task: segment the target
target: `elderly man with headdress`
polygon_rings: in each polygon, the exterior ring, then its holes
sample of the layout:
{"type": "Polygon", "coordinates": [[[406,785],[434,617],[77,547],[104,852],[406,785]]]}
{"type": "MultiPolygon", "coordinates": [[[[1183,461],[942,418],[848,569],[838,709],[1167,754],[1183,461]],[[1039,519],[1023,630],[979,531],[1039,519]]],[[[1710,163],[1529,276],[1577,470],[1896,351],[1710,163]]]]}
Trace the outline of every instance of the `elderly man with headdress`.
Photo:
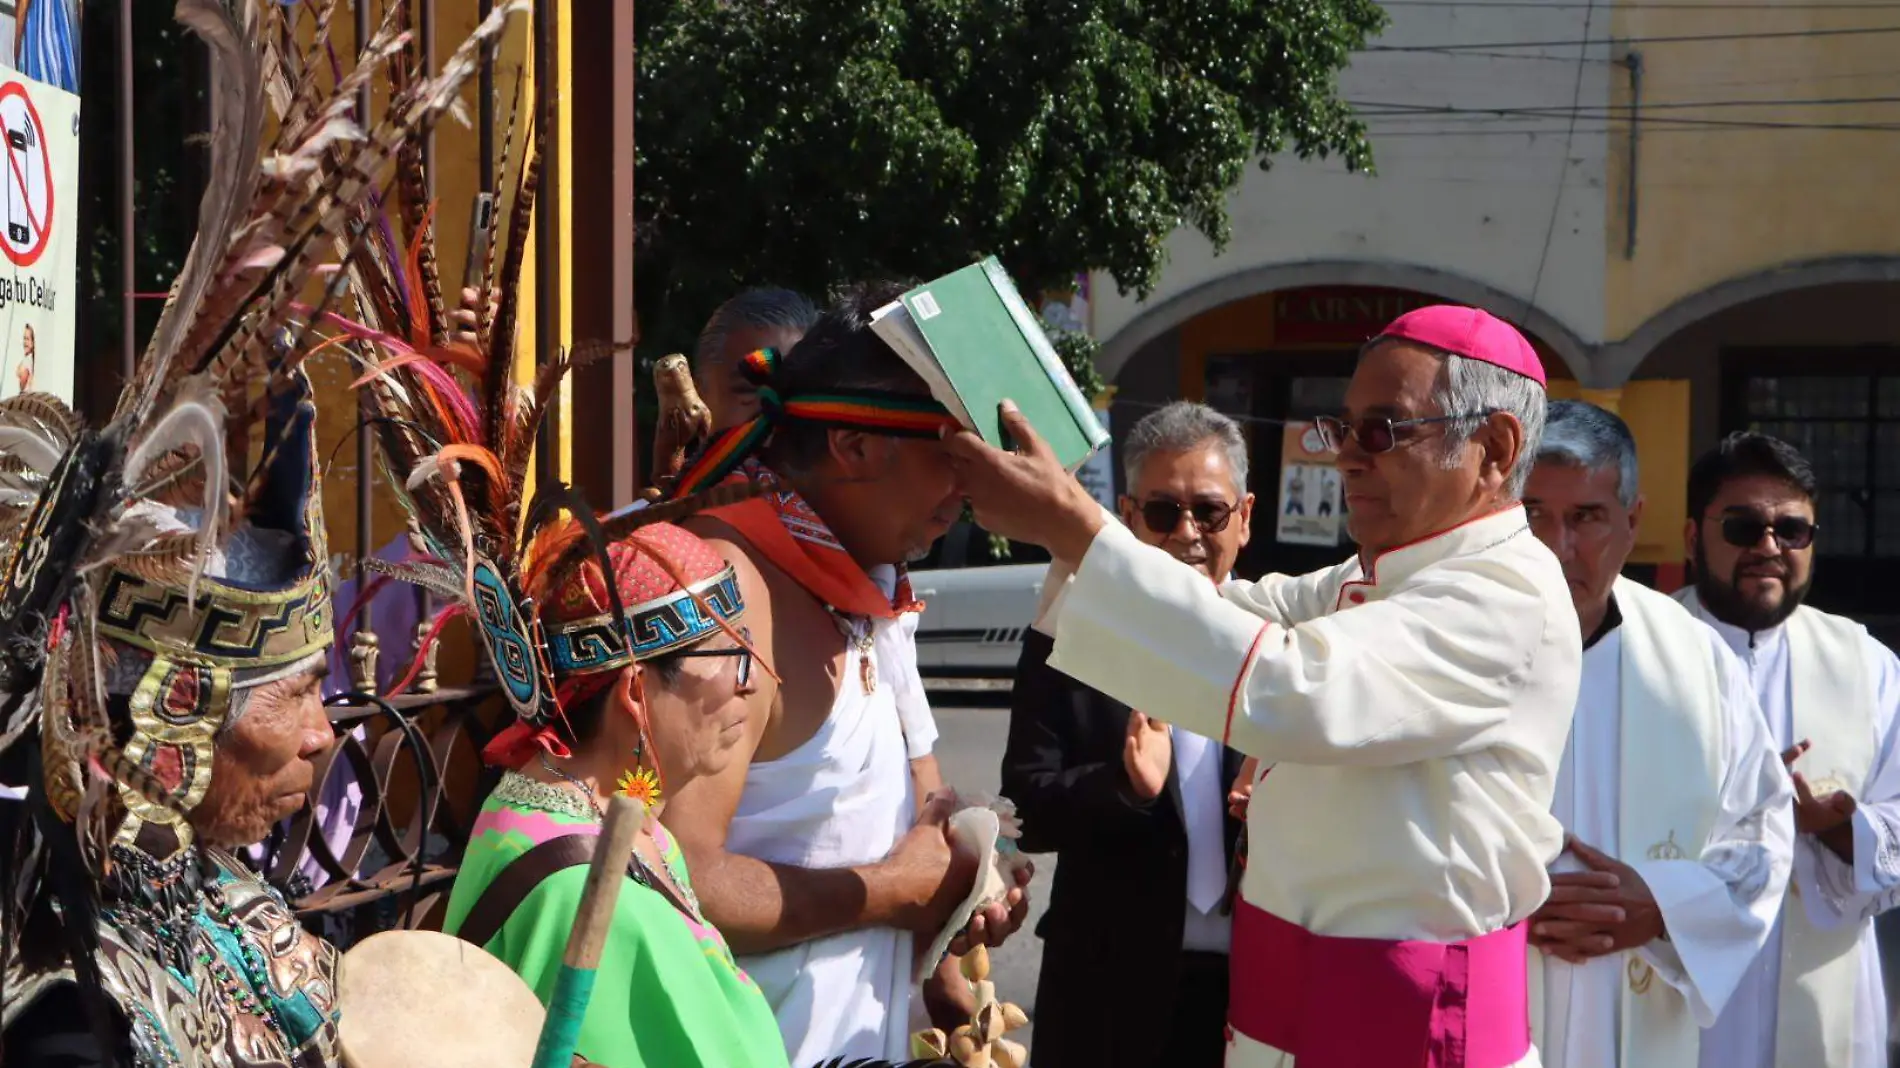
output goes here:
{"type": "MultiPolygon", "coordinates": [[[[104,429],[94,432],[50,395],[30,393],[0,402],[0,779],[17,799],[0,802],[0,1011],[8,1066],[136,1065],[142,1068],[328,1067],[340,1064],[335,950],[303,931],[285,901],[232,856],[303,805],[313,786],[314,760],[333,740],[319,691],[333,623],[309,382],[299,365],[320,345],[302,300],[326,258],[359,235],[377,188],[367,180],[447,108],[508,15],[498,10],[432,78],[405,77],[370,137],[350,112],[357,84],[402,49],[395,23],[368,43],[354,73],[337,80],[309,71],[276,44],[291,34],[282,5],[179,0],[179,16],[211,46],[213,136],[199,233],[141,360],[104,429]]],[[[334,303],[348,275],[334,274],[319,300],[334,303]]]]}
{"type": "Polygon", "coordinates": [[[1044,628],[1054,630],[1053,666],[1151,716],[1215,738],[1261,761],[1247,817],[1251,859],[1234,912],[1228,1065],[1339,1068],[1429,1063],[1442,1068],[1499,1068],[1537,1063],[1528,1028],[1525,919],[1544,900],[1563,831],[1549,811],[1581,674],[1579,626],[1558,561],[1530,532],[1519,498],[1535,457],[1545,413],[1544,369],[1516,329],[1478,309],[1435,305],[1398,318],[1363,349],[1340,414],[1317,422],[1338,455],[1356,556],[1314,575],[1214,584],[1114,522],[1061,467],[1018,412],[1004,415],[1020,454],[1003,453],[964,433],[953,438],[962,484],[985,528],[1047,546],[1057,561],[1044,628]]]}

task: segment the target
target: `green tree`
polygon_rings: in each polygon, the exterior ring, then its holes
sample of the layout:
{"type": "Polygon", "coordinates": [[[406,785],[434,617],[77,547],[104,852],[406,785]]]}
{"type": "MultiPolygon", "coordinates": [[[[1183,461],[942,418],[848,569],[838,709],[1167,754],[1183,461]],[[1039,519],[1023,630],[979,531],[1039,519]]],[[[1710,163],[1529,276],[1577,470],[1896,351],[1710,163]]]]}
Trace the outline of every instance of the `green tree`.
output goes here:
{"type": "Polygon", "coordinates": [[[1225,200],[1251,160],[1266,168],[1277,153],[1341,157],[1355,171],[1371,167],[1364,127],[1337,94],[1337,72],[1384,20],[1373,0],[752,0],[643,0],[637,5],[638,303],[648,353],[685,350],[714,305],[746,285],[770,282],[821,294],[846,281],[873,276],[929,277],[987,254],[997,254],[1025,292],[1064,285],[1080,270],[1105,269],[1123,290],[1146,294],[1160,275],[1167,235],[1189,224],[1221,247],[1229,235],[1225,200]]]}

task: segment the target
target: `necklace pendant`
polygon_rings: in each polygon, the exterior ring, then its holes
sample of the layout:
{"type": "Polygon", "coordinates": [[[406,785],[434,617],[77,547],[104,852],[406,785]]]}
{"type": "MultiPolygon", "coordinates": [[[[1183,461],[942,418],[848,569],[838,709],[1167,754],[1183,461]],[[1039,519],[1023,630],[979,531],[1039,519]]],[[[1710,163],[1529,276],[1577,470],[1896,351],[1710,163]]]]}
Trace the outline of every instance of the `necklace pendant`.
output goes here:
{"type": "Polygon", "coordinates": [[[876,678],[875,667],[869,648],[860,648],[860,675],[863,691],[866,696],[872,695],[876,688],[876,678]]]}

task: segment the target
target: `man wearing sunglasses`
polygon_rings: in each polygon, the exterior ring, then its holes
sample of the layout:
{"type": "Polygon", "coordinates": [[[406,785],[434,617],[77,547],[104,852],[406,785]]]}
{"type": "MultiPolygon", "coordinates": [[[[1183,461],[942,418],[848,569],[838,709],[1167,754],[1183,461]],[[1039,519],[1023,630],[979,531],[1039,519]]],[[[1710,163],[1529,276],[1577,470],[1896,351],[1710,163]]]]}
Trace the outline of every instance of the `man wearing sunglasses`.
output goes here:
{"type": "Polygon", "coordinates": [[[1582,685],[1552,809],[1567,831],[1564,854],[1552,865],[1552,894],[1530,920],[1534,956],[1532,1020],[1545,1068],[1633,1068],[1696,1065],[1702,1027],[1712,1024],[1760,951],[1781,907],[1793,851],[1792,789],[1743,666],[1714,632],[1668,597],[1619,575],[1634,547],[1642,509],[1635,441],[1617,415],[1582,402],[1558,401],[1549,406],[1545,434],[1524,498],[1532,531],[1558,555],[1585,637],[1582,685]]]}
{"type": "Polygon", "coordinates": [[[1248,810],[1249,861],[1233,913],[1229,1068],[1337,1068],[1432,1063],[1443,1068],[1504,1068],[1538,1063],[1529,1038],[1525,919],[1545,898],[1563,830],[1548,811],[1577,693],[1581,656],[1579,625],[1557,560],[1529,531],[1519,498],[1541,435],[1546,404],[1543,368],[1529,342],[1511,326],[1478,309],[1433,305],[1398,318],[1363,349],[1340,416],[1320,424],[1338,447],[1349,530],[1361,548],[1351,561],[1312,575],[1213,585],[1165,552],[1146,545],[1087,498],[1012,406],[1004,407],[1016,453],[998,452],[965,432],[950,438],[962,486],[986,529],[1046,546],[1055,558],[1042,627],[1055,637],[1050,664],[1122,702],[1258,758],[1263,769],[1248,810]]]}
{"type": "Polygon", "coordinates": [[[1803,605],[1813,578],[1817,484],[1811,464],[1791,445],[1767,435],[1745,432],[1731,435],[1690,469],[1686,538],[1696,580],[1679,598],[1718,632],[1745,664],[1770,734],[1793,774],[1796,840],[1792,886],[1768,941],[1702,1044],[1701,1065],[1748,1068],[1795,1065],[1823,1068],[1878,1068],[1887,1064],[1887,1009],[1872,919],[1900,900],[1900,736],[1895,729],[1900,703],[1900,661],[1859,624],[1803,605]]]}
{"type": "MultiPolygon", "coordinates": [[[[1047,666],[1052,640],[1033,631],[1026,635],[1013,691],[1008,745],[1002,763],[1002,792],[1016,802],[1023,824],[1022,849],[1059,854],[1049,910],[1038,928],[1044,947],[1038,991],[1035,1052],[1039,1064],[1135,1068],[1218,1068],[1223,1059],[1231,922],[1223,905],[1239,823],[1225,813],[1225,793],[1240,764],[1239,754],[1206,737],[1143,715],[1047,666]],[[1118,961],[1140,959],[1158,1010],[1103,1027],[1101,1013],[1125,997],[1126,976],[1118,961]],[[1129,901],[1142,901],[1154,919],[1130,928],[1121,924],[1129,901]],[[1107,927],[1122,927],[1121,938],[1101,938],[1107,927]]],[[[1210,585],[1226,579],[1249,536],[1254,495],[1246,492],[1247,444],[1235,421],[1201,404],[1178,402],[1148,414],[1128,431],[1121,443],[1129,493],[1121,499],[1121,518],[1138,539],[1189,565],[1210,585]]]]}

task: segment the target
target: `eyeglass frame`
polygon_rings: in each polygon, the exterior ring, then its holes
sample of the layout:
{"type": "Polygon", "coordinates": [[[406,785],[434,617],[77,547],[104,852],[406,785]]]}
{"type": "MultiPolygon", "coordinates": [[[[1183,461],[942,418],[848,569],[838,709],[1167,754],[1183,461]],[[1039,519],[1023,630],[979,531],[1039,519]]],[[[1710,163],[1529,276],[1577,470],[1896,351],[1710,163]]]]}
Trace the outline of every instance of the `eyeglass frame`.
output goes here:
{"type": "Polygon", "coordinates": [[[748,628],[740,627],[740,632],[744,642],[728,648],[715,649],[691,648],[669,654],[670,656],[680,658],[712,658],[739,657],[736,684],[742,690],[749,686],[752,665],[756,657],[749,645],[751,636],[748,628]]]}
{"type": "Polygon", "coordinates": [[[1339,416],[1326,415],[1315,417],[1312,421],[1330,452],[1342,451],[1346,439],[1351,438],[1367,455],[1382,455],[1396,450],[1403,441],[1399,430],[1429,425],[1483,419],[1497,413],[1500,409],[1488,409],[1474,413],[1400,419],[1381,416],[1363,416],[1351,421],[1339,416]],[[1384,423],[1393,443],[1386,448],[1373,450],[1360,440],[1354,423],[1384,423]],[[1339,428],[1338,440],[1334,440],[1335,434],[1328,424],[1336,424],[1339,428]]]}

